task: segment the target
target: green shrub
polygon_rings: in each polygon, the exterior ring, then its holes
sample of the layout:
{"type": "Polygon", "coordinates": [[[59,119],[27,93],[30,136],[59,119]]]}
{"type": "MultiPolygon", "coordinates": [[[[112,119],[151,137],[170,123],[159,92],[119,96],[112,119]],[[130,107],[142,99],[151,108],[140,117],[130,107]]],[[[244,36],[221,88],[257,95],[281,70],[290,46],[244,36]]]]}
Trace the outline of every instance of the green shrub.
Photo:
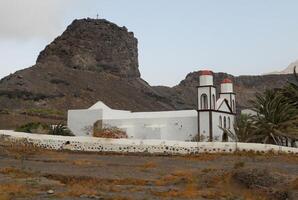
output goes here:
{"type": "Polygon", "coordinates": [[[15,131],[20,132],[33,133],[44,134],[48,134],[46,133],[50,130],[50,126],[46,124],[38,122],[31,122],[26,124],[25,124],[15,129],[15,131]]]}
{"type": "Polygon", "coordinates": [[[21,126],[16,129],[15,130],[15,131],[20,132],[32,133],[41,134],[57,135],[68,136],[74,136],[72,132],[64,125],[61,123],[57,124],[59,125],[50,126],[50,125],[38,122],[30,122],[32,123],[28,123],[21,126]]]}

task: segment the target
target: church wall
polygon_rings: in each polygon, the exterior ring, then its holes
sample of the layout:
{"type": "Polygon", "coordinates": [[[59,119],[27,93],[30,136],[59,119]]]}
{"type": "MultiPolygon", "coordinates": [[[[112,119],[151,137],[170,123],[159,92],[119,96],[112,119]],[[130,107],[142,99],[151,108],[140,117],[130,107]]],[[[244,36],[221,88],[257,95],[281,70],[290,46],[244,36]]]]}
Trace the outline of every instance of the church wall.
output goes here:
{"type": "Polygon", "coordinates": [[[116,119],[104,119],[102,124],[106,127],[117,127],[123,130],[128,134],[128,138],[135,139],[153,139],[176,140],[185,141],[193,139],[197,133],[197,116],[196,116],[182,117],[167,117],[159,118],[161,117],[151,118],[138,118],[116,119]]]}
{"type": "Polygon", "coordinates": [[[93,125],[96,121],[101,119],[102,117],[102,113],[103,113],[102,109],[99,109],[95,110],[69,110],[68,113],[68,119],[67,123],[68,128],[72,131],[74,135],[79,136],[91,136],[93,132],[93,125]]]}
{"type": "Polygon", "coordinates": [[[88,109],[89,110],[70,110],[68,113],[68,126],[73,133],[77,136],[92,136],[93,126],[96,121],[102,120],[102,126],[105,128],[118,128],[124,130],[130,139],[158,139],[173,140],[188,141],[194,138],[197,134],[197,112],[194,110],[174,111],[158,112],[136,112],[134,113],[129,111],[115,110],[109,109],[111,110],[96,109],[92,110],[88,109]]]}
{"type": "Polygon", "coordinates": [[[209,128],[210,124],[209,123],[209,111],[201,111],[199,112],[200,118],[199,116],[200,126],[200,141],[209,141],[210,137],[210,133],[209,128]]]}
{"type": "Polygon", "coordinates": [[[234,113],[236,113],[236,105],[235,94],[231,93],[221,93],[220,96],[220,98],[223,98],[227,100],[229,105],[234,113]],[[232,103],[233,102],[235,103],[232,103]]]}
{"type": "MultiPolygon", "coordinates": [[[[234,115],[220,112],[214,112],[212,113],[213,119],[212,117],[213,131],[213,140],[221,142],[222,140],[223,130],[221,129],[220,128],[220,115],[222,120],[222,124],[221,126],[224,127],[224,119],[226,116],[226,127],[229,128],[230,126],[230,130],[233,132],[234,132],[233,123],[234,125],[234,120],[235,116],[234,115]],[[229,122],[228,118],[230,118],[230,125],[229,127],[228,120],[229,122]]],[[[230,142],[230,139],[229,140],[230,142]]]]}

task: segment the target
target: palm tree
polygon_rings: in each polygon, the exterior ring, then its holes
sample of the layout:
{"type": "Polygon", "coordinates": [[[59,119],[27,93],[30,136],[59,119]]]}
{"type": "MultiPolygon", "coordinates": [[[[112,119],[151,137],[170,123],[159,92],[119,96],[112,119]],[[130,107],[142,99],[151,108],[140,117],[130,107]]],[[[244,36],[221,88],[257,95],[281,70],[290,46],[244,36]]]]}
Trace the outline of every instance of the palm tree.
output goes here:
{"type": "Polygon", "coordinates": [[[241,115],[237,117],[234,126],[234,131],[236,132],[232,132],[230,129],[222,128],[220,127],[226,135],[234,141],[237,142],[248,142],[253,135],[253,133],[256,128],[253,123],[252,116],[250,115],[245,114],[241,114],[241,115]]]}
{"type": "Polygon", "coordinates": [[[73,134],[64,124],[60,123],[59,124],[51,127],[49,133],[50,135],[54,135],[69,136],[74,136],[73,134]]]}
{"type": "Polygon", "coordinates": [[[288,82],[288,83],[282,90],[283,95],[287,97],[289,102],[295,105],[296,109],[298,109],[298,76],[296,72],[296,65],[294,68],[294,72],[293,72],[295,79],[295,81],[293,82],[288,82]]]}
{"type": "Polygon", "coordinates": [[[262,94],[256,94],[256,99],[251,102],[253,106],[253,110],[258,113],[253,118],[253,123],[256,128],[252,135],[255,135],[248,140],[250,141],[260,142],[267,143],[271,143],[281,145],[287,144],[288,139],[294,140],[298,140],[298,111],[296,107],[293,103],[289,102],[289,99],[281,92],[277,90],[267,90],[262,94]]]}
{"type": "Polygon", "coordinates": [[[243,114],[241,114],[236,120],[234,128],[236,134],[239,142],[245,142],[249,141],[252,136],[253,136],[253,132],[255,128],[253,121],[253,119],[251,115],[243,114]]]}

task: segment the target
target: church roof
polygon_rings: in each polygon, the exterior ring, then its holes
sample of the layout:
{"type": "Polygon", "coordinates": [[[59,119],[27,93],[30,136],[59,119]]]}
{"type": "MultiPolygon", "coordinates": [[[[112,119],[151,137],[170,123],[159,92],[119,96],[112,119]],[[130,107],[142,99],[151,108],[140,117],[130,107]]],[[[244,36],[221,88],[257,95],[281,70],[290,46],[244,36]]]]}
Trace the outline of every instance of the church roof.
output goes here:
{"type": "Polygon", "coordinates": [[[213,75],[213,72],[210,70],[201,70],[200,72],[199,70],[199,75],[213,75]]]}
{"type": "Polygon", "coordinates": [[[89,110],[95,110],[100,109],[108,110],[112,109],[103,103],[104,102],[99,101],[98,102],[89,108],[89,110]]]}
{"type": "Polygon", "coordinates": [[[232,109],[229,104],[227,100],[224,98],[219,98],[216,103],[217,105],[217,110],[219,111],[223,111],[233,113],[232,109]]]}
{"type": "Polygon", "coordinates": [[[224,79],[221,83],[231,83],[233,82],[229,79],[228,78],[224,79]]]}

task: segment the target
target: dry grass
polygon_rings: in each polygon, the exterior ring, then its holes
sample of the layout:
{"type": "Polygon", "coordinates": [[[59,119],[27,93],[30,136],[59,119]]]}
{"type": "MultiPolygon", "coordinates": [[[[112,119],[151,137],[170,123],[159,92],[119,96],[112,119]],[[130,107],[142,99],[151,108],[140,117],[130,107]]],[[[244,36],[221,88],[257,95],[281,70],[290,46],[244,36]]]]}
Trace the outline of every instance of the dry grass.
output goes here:
{"type": "Polygon", "coordinates": [[[82,195],[98,195],[99,193],[97,188],[95,184],[94,186],[91,181],[89,182],[83,182],[75,183],[68,185],[67,186],[67,190],[64,194],[63,192],[63,196],[69,196],[78,197],[82,195]]]}
{"type": "Polygon", "coordinates": [[[79,160],[75,160],[71,162],[73,165],[80,166],[91,166],[93,165],[100,166],[99,162],[97,162],[95,163],[89,160],[85,159],[81,159],[79,160]]]}
{"type": "Polygon", "coordinates": [[[216,171],[218,169],[212,168],[205,168],[200,171],[205,174],[206,173],[208,173],[216,171]]]}
{"type": "Polygon", "coordinates": [[[147,162],[145,163],[138,168],[142,171],[149,171],[147,170],[152,169],[157,168],[157,164],[154,162],[147,162]]]}
{"type": "Polygon", "coordinates": [[[222,155],[218,154],[214,154],[204,153],[200,153],[202,154],[194,155],[190,155],[181,157],[179,158],[191,160],[208,161],[212,161],[217,159],[222,155]]]}
{"type": "Polygon", "coordinates": [[[98,185],[102,184],[102,185],[106,184],[113,185],[146,185],[150,183],[150,181],[141,179],[125,178],[127,179],[104,179],[85,177],[74,176],[54,175],[45,175],[46,178],[59,181],[64,184],[75,184],[79,183],[81,184],[98,185]]]}
{"type": "Polygon", "coordinates": [[[159,179],[155,180],[155,184],[158,186],[175,185],[179,184],[192,183],[194,182],[194,179],[195,177],[193,172],[187,171],[178,170],[173,172],[169,175],[164,176],[159,179]]]}
{"type": "Polygon", "coordinates": [[[99,195],[104,191],[106,192],[117,193],[121,192],[121,189],[117,186],[143,186],[148,185],[150,181],[139,179],[102,179],[86,177],[65,176],[59,175],[46,175],[45,177],[49,179],[60,181],[61,183],[65,184],[66,189],[67,190],[59,195],[59,196],[63,197],[68,196],[78,197],[82,195],[86,195],[90,196],[95,195],[99,195]]]}
{"type": "Polygon", "coordinates": [[[167,191],[158,192],[156,191],[151,191],[152,194],[159,197],[168,198],[193,198],[191,199],[198,197],[200,193],[196,185],[192,184],[188,184],[182,189],[171,189],[167,191]]]}
{"type": "Polygon", "coordinates": [[[234,167],[232,168],[236,169],[243,168],[245,166],[245,162],[241,161],[237,162],[235,162],[234,165],[234,167]]]}
{"type": "MultiPolygon", "coordinates": [[[[175,166],[175,171],[169,172],[161,168],[164,163],[159,163],[159,159],[155,159],[150,157],[139,165],[131,164],[131,170],[136,172],[135,178],[123,178],[115,179],[102,179],[90,177],[81,177],[74,173],[74,176],[54,175],[47,175],[44,177],[63,183],[61,191],[54,191],[59,197],[78,197],[82,195],[86,195],[90,196],[95,195],[102,196],[108,192],[114,195],[131,194],[145,191],[148,195],[153,195],[157,198],[164,198],[171,199],[175,198],[194,199],[201,197],[205,199],[218,199],[222,197],[225,199],[236,199],[233,197],[241,197],[248,200],[264,199],[268,199],[268,195],[257,189],[249,189],[240,185],[231,178],[231,174],[241,167],[249,168],[252,162],[259,161],[276,160],[279,162],[297,163],[298,157],[290,155],[262,154],[257,154],[253,152],[238,152],[235,154],[203,154],[185,157],[179,156],[174,156],[173,160],[180,159],[193,163],[200,163],[200,161],[215,161],[206,164],[211,168],[199,169],[187,165],[183,166],[179,165],[175,166]],[[217,164],[217,159],[226,159],[229,167],[225,168],[217,164]],[[161,178],[150,180],[151,174],[155,177],[162,174],[161,178]],[[140,174],[150,178],[149,180],[141,179],[140,174]],[[141,174],[138,170],[149,172],[141,174]]],[[[23,146],[9,145],[7,154],[11,159],[11,155],[34,161],[43,162],[62,162],[61,166],[73,167],[77,170],[84,169],[89,166],[101,166],[96,170],[104,170],[106,166],[104,162],[100,163],[94,156],[88,157],[77,156],[76,159],[71,156],[75,153],[51,151],[37,148],[32,149],[27,145],[23,146]],[[8,152],[10,148],[13,152],[8,152]]],[[[20,196],[28,196],[33,195],[32,188],[36,191],[48,191],[39,185],[38,182],[33,187],[31,184],[28,191],[29,182],[22,182],[26,185],[14,184],[0,185],[0,200],[14,199],[20,196]]],[[[40,171],[33,173],[10,167],[0,169],[0,173],[9,175],[11,179],[16,178],[20,178],[17,182],[23,178],[43,176],[40,171]]],[[[290,183],[289,189],[298,190],[298,180],[297,178],[290,183]]],[[[121,163],[115,162],[115,165],[121,167],[121,163]]],[[[117,199],[126,199],[121,197],[116,198],[117,199]]]]}
{"type": "Polygon", "coordinates": [[[8,184],[0,184],[0,199],[3,200],[11,200],[16,198],[17,197],[30,197],[34,195],[35,193],[32,189],[24,185],[16,183],[10,183],[8,184]]]}
{"type": "Polygon", "coordinates": [[[294,190],[298,190],[298,178],[296,178],[292,183],[292,187],[294,190]]]}
{"type": "Polygon", "coordinates": [[[12,176],[16,178],[28,178],[33,176],[33,174],[19,169],[11,167],[6,167],[8,168],[2,168],[0,169],[0,173],[3,174],[12,176]]]}
{"type": "Polygon", "coordinates": [[[127,185],[142,186],[148,185],[148,184],[152,182],[150,181],[141,179],[137,179],[127,178],[125,179],[121,179],[107,180],[108,182],[112,182],[114,186],[115,185],[127,185]]]}

